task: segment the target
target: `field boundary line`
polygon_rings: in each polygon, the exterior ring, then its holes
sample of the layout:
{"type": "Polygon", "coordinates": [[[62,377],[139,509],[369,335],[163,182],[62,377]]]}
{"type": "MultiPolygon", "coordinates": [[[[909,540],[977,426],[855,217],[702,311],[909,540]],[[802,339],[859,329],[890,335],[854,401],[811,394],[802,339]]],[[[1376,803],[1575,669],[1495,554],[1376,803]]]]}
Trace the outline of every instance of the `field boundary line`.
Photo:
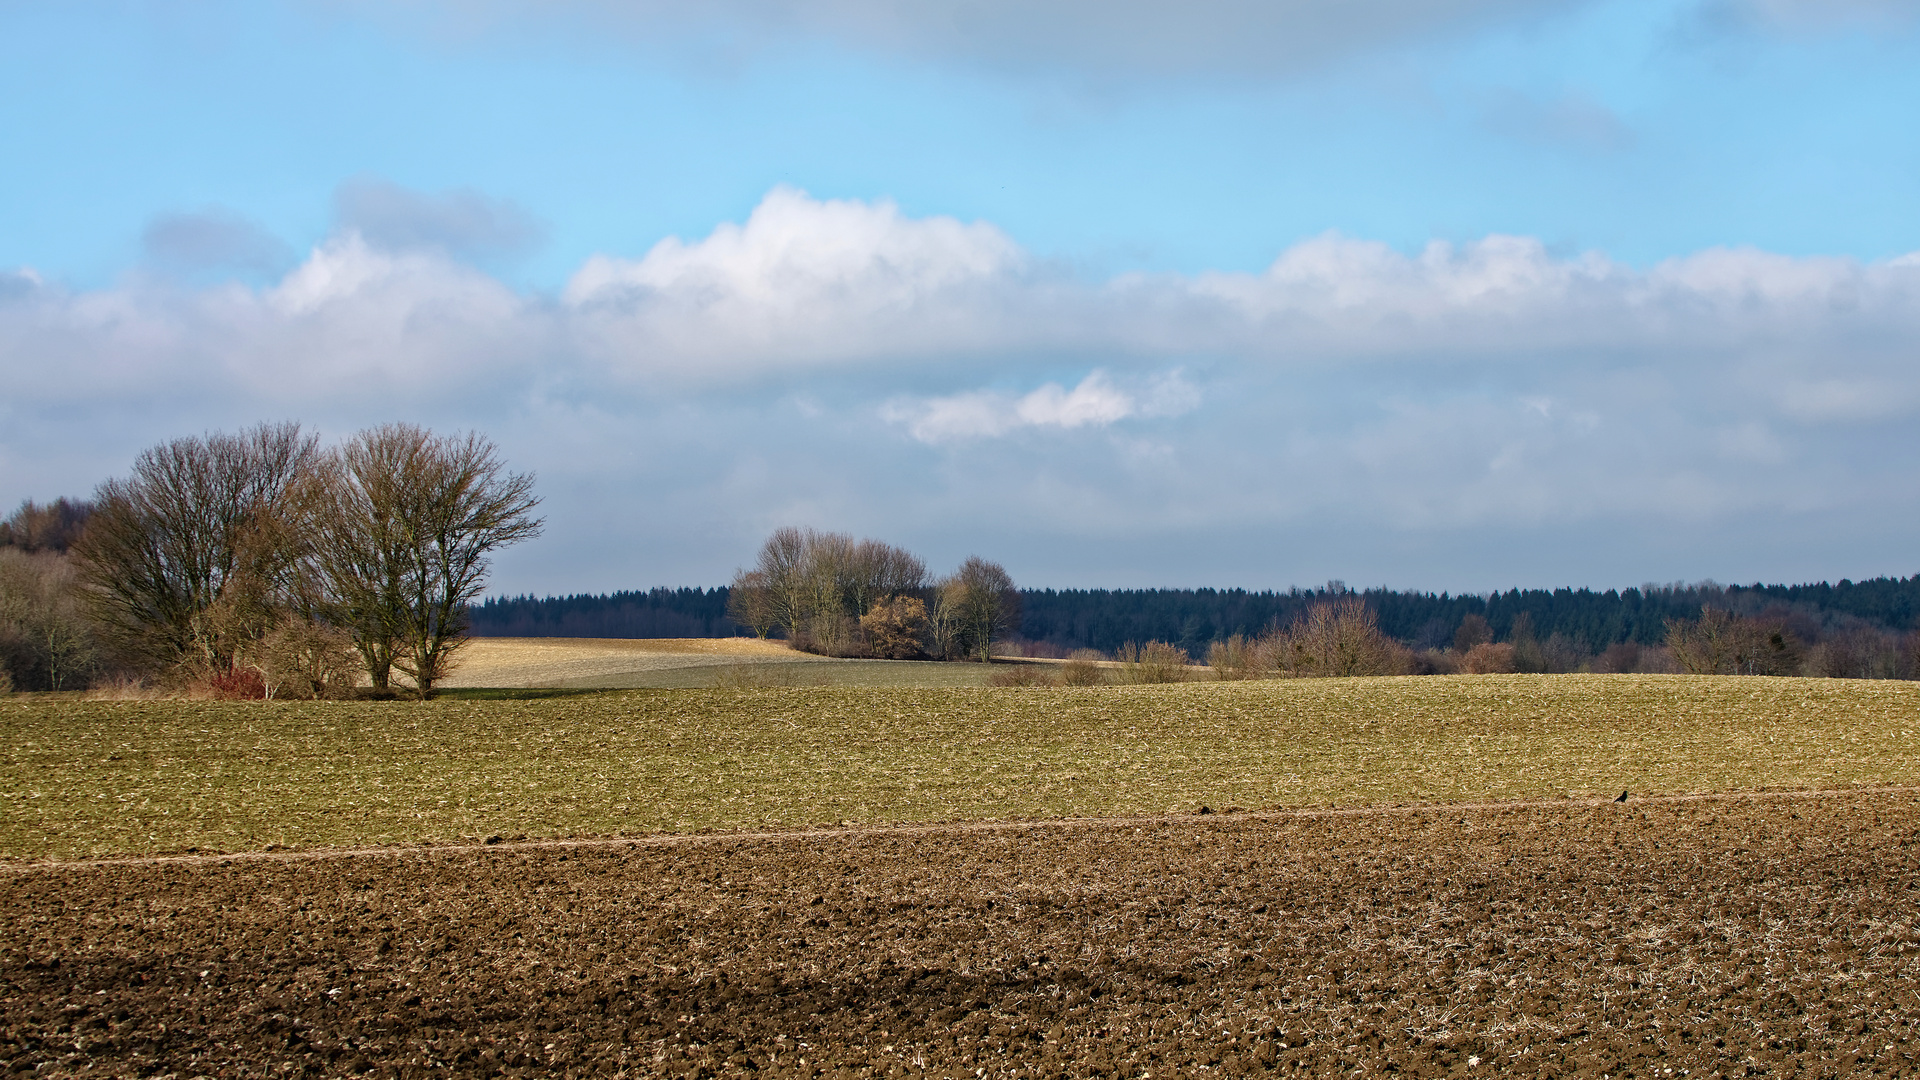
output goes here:
{"type": "Polygon", "coordinates": [[[1190,812],[1124,816],[877,824],[683,833],[653,833],[619,837],[561,837],[490,842],[424,843],[350,848],[322,848],[137,856],[28,862],[0,860],[0,874],[20,875],[51,871],[173,865],[191,866],[251,862],[296,862],[527,851],[672,847],[730,843],[1025,831],[1090,829],[1289,820],[1460,812],[1538,810],[1684,804],[1695,802],[1742,802],[1772,800],[1810,800],[1851,796],[1920,795],[1920,785],[1663,794],[1630,797],[1626,804],[1607,797],[1405,804],[1346,807],[1271,808],[1230,812],[1190,812]]]}

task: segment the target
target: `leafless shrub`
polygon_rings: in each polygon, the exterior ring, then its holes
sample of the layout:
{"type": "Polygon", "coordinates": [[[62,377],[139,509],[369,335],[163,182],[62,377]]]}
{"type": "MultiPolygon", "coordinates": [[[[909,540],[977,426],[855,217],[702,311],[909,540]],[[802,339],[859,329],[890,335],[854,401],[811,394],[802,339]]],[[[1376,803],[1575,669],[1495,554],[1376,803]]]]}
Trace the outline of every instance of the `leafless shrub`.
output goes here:
{"type": "Polygon", "coordinates": [[[1470,649],[1462,659],[1462,666],[1469,674],[1495,674],[1512,673],[1516,671],[1515,648],[1511,643],[1501,643],[1483,642],[1470,649]]]}
{"type": "Polygon", "coordinates": [[[1677,662],[1689,674],[1792,675],[1800,672],[1803,656],[1799,642],[1784,626],[1738,616],[1724,609],[1703,608],[1700,620],[1668,620],[1667,644],[1677,662]]]}
{"type": "Polygon", "coordinates": [[[1129,641],[1117,651],[1119,681],[1126,684],[1150,684],[1186,682],[1192,677],[1188,654],[1176,645],[1159,641],[1151,641],[1142,646],[1129,641]]]}
{"type": "Polygon", "coordinates": [[[1224,640],[1214,642],[1209,649],[1208,664],[1219,680],[1226,681],[1258,679],[1267,676],[1265,651],[1254,641],[1249,641],[1244,635],[1234,634],[1224,640]]]}
{"type": "Polygon", "coordinates": [[[1106,682],[1106,669],[1100,665],[1106,658],[1095,650],[1082,649],[1074,651],[1060,667],[1059,676],[1062,686],[1094,686],[1106,682]]]}
{"type": "Polygon", "coordinates": [[[1803,668],[1806,675],[1836,678],[1876,679],[1913,678],[1913,671],[1910,650],[1900,636],[1871,626],[1855,625],[1832,634],[1808,651],[1803,668]]]}
{"type": "Polygon", "coordinates": [[[1360,597],[1349,594],[1314,605],[1286,630],[1271,634],[1262,641],[1271,669],[1289,677],[1337,677],[1391,675],[1408,673],[1414,662],[1410,651],[1380,631],[1374,614],[1360,597]]]}
{"type": "Polygon", "coordinates": [[[147,680],[133,675],[119,674],[97,680],[85,695],[88,700],[153,700],[166,696],[166,691],[147,680]]]}
{"type": "Polygon", "coordinates": [[[1431,648],[1411,653],[1411,665],[1406,673],[1416,675],[1447,675],[1459,673],[1462,669],[1462,656],[1450,650],[1431,648]]]}
{"type": "Polygon", "coordinates": [[[281,613],[274,626],[240,660],[260,673],[268,698],[301,700],[351,697],[362,669],[351,635],[342,630],[288,613],[281,613]]]}
{"type": "Polygon", "coordinates": [[[1639,660],[1634,669],[1635,673],[1650,674],[1680,674],[1683,669],[1675,658],[1670,648],[1664,645],[1643,647],[1639,660]]]}
{"type": "Polygon", "coordinates": [[[1642,646],[1635,642],[1627,641],[1608,646],[1593,662],[1593,670],[1598,673],[1630,673],[1635,671],[1642,655],[1642,646]]]}

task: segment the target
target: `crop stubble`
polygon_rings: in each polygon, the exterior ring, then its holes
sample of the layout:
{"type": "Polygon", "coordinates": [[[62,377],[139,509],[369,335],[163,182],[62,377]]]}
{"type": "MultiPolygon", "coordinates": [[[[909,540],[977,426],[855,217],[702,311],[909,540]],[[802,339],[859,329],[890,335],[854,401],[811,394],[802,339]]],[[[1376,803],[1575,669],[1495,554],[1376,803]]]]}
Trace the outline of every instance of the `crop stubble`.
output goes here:
{"type": "Polygon", "coordinates": [[[1920,796],[1885,791],[1466,808],[1442,808],[670,839],[588,845],[0,868],[0,1059],[9,1068],[134,1075],[470,1075],[1089,1076],[1299,1074],[1642,1076],[1895,1074],[1915,1070],[1916,975],[1920,975],[1920,796]]]}
{"type": "Polygon", "coordinates": [[[1663,793],[1920,784],[1920,684],[1663,676],[1507,676],[1230,683],[1076,689],[794,689],[623,692],[546,700],[357,703],[74,702],[0,697],[0,859],[78,858],[191,850],[224,851],[454,841],[462,837],[619,835],[876,823],[1149,814],[1192,808],[1346,806],[1663,793]]]}

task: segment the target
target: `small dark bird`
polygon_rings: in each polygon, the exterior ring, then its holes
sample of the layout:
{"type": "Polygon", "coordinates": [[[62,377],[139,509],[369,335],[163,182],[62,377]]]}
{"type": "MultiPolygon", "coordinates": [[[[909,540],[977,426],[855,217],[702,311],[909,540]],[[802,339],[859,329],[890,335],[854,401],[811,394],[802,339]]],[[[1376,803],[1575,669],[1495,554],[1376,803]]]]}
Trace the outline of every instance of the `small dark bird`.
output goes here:
{"type": "Polygon", "coordinates": [[[1617,803],[1623,803],[1627,801],[1628,797],[1628,791],[1623,790],[1620,796],[1613,801],[1617,803]]]}

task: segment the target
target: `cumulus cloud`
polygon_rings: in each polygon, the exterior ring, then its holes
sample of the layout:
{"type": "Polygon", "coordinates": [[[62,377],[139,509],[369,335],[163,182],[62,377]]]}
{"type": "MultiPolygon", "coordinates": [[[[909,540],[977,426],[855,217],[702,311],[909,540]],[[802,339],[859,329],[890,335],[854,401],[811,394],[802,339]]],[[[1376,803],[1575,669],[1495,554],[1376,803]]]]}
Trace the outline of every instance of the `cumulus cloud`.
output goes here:
{"type": "Polygon", "coordinates": [[[1198,401],[1198,392],[1175,371],[1132,391],[1120,388],[1104,371],[1095,369],[1070,390],[1058,383],[1049,383],[1024,395],[988,390],[917,399],[907,398],[888,402],[880,412],[887,421],[904,426],[914,439],[929,444],[1003,436],[1020,429],[1055,429],[1104,428],[1131,417],[1174,416],[1194,408],[1198,401]]]}
{"type": "MultiPolygon", "coordinates": [[[[1591,253],[1561,257],[1533,238],[1499,236],[1408,251],[1330,233],[1289,247],[1260,272],[1082,278],[1036,259],[992,224],[907,215],[891,203],[820,199],[778,188],[744,221],[631,256],[589,259],[558,296],[516,289],[436,245],[387,245],[345,228],[272,283],[191,287],[138,275],[108,289],[72,290],[27,271],[0,274],[0,453],[1,499],[82,491],[152,441],[189,431],[296,415],[338,430],[392,418],[498,430],[550,486],[556,528],[610,520],[680,551],[679,562],[611,569],[572,588],[723,579],[771,516],[913,540],[978,534],[978,507],[997,506],[990,536],[1037,560],[1055,547],[1111,542],[1115,567],[1150,536],[1174,551],[1239,550],[1255,566],[1281,534],[1313,557],[1294,578],[1250,578],[1225,564],[1212,579],[1272,584],[1393,565],[1412,575],[1450,544],[1491,550],[1513,535],[1545,535],[1588,568],[1651,544],[1696,553],[1897,548],[1919,525],[1920,453],[1909,436],[1920,410],[1920,257],[1874,263],[1715,248],[1640,269],[1591,253]],[[630,512],[608,508],[607,491],[642,492],[630,512]],[[91,476],[55,491],[17,477],[91,476]],[[1377,563],[1342,565],[1366,537],[1377,563]],[[1637,522],[1631,544],[1597,523],[1637,522]],[[1616,537],[1603,551],[1580,530],[1616,537]]],[[[1696,560],[1621,574],[1734,573],[1751,564],[1696,560]]]]}
{"type": "Polygon", "coordinates": [[[490,198],[469,188],[424,194],[377,177],[363,177],[341,185],[334,196],[336,229],[357,234],[375,246],[397,250],[434,250],[465,259],[485,260],[525,255],[545,240],[546,228],[536,217],[510,201],[490,198]]]}
{"type": "Polygon", "coordinates": [[[910,219],[891,203],[816,199],[784,186],[771,192],[742,225],[726,224],[696,243],[666,238],[639,260],[595,255],[573,276],[562,296],[587,343],[608,363],[640,374],[683,376],[689,364],[706,373],[842,364],[883,357],[943,355],[1030,343],[1050,294],[1057,294],[1019,247],[992,225],[938,217],[910,219]]]}

